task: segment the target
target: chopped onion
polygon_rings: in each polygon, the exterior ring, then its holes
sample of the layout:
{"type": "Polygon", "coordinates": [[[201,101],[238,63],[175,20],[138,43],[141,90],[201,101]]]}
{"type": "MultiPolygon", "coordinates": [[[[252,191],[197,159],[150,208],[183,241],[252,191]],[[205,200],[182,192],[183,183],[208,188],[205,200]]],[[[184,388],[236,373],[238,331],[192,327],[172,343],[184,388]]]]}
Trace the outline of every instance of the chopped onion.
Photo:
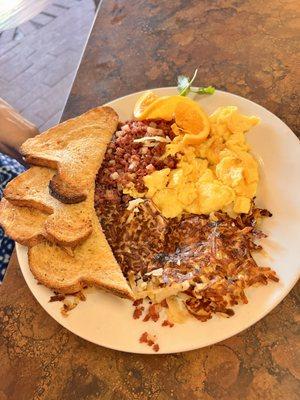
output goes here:
{"type": "Polygon", "coordinates": [[[144,202],[144,199],[140,198],[135,198],[137,199],[134,199],[130,201],[129,202],[127,208],[130,211],[134,210],[140,203],[144,202]]]}
{"type": "Polygon", "coordinates": [[[154,141],[165,143],[167,143],[171,142],[171,141],[169,137],[153,136],[146,136],[141,138],[135,139],[132,141],[135,143],[141,143],[149,141],[149,142],[154,141]]]}

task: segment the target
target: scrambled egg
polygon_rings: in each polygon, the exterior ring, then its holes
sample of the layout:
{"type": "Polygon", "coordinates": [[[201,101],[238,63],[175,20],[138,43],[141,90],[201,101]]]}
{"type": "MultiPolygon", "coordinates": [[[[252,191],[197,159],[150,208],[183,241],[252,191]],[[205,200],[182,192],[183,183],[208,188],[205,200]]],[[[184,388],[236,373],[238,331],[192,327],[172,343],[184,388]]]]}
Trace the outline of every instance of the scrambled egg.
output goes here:
{"type": "Polygon", "coordinates": [[[181,157],[176,169],[172,170],[168,168],[162,169],[144,177],[144,182],[147,189],[146,197],[151,199],[165,217],[169,218],[178,216],[183,212],[199,214],[207,214],[220,210],[231,210],[237,213],[248,213],[251,205],[251,200],[255,195],[259,178],[257,162],[249,152],[249,148],[244,135],[250,128],[258,123],[259,119],[252,116],[248,117],[239,113],[235,106],[219,107],[209,118],[210,129],[207,138],[197,138],[196,130],[181,132],[177,131],[177,135],[173,141],[167,145],[164,157],[180,153],[181,157]]]}
{"type": "Polygon", "coordinates": [[[139,192],[137,190],[132,182],[128,185],[128,186],[123,189],[123,193],[129,195],[134,198],[140,198],[145,196],[145,193],[139,192]]]}

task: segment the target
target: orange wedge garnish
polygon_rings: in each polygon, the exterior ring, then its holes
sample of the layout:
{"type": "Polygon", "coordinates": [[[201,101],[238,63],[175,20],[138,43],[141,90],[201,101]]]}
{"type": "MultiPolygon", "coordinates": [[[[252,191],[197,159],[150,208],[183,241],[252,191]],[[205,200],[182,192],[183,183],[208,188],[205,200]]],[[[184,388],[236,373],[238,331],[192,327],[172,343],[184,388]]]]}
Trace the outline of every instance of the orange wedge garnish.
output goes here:
{"type": "Polygon", "coordinates": [[[134,110],[134,117],[138,119],[144,119],[144,115],[145,111],[149,106],[152,103],[156,100],[157,100],[159,96],[158,95],[151,91],[147,91],[139,98],[135,105],[134,110]]]}
{"type": "Polygon", "coordinates": [[[187,100],[187,99],[181,96],[175,95],[173,96],[165,96],[159,97],[155,100],[150,103],[147,107],[142,110],[144,111],[137,116],[134,112],[134,116],[140,120],[143,119],[163,119],[169,121],[174,119],[175,110],[178,104],[187,100]]]}
{"type": "Polygon", "coordinates": [[[199,135],[203,140],[209,135],[210,125],[208,117],[206,114],[197,103],[187,98],[185,99],[190,101],[180,102],[177,106],[175,110],[175,121],[178,127],[188,134],[193,135],[199,135]]]}

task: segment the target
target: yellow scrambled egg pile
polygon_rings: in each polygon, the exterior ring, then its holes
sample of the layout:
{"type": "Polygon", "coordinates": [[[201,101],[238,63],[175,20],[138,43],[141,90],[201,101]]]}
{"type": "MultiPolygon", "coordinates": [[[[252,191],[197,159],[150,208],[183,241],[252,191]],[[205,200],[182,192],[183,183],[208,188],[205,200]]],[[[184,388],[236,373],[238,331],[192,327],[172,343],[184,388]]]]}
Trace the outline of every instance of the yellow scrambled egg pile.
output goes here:
{"type": "Polygon", "coordinates": [[[250,128],[258,123],[259,119],[253,116],[248,117],[239,113],[236,107],[232,106],[218,108],[209,118],[209,135],[198,141],[195,132],[179,132],[178,127],[174,123],[174,131],[177,135],[171,143],[167,145],[164,157],[178,153],[181,157],[176,169],[165,168],[144,177],[144,182],[148,190],[145,196],[151,199],[163,215],[168,218],[175,217],[185,212],[197,214],[208,214],[217,210],[232,211],[239,213],[249,213],[251,200],[255,195],[259,178],[257,162],[249,151],[249,147],[246,141],[245,134],[250,128]]]}

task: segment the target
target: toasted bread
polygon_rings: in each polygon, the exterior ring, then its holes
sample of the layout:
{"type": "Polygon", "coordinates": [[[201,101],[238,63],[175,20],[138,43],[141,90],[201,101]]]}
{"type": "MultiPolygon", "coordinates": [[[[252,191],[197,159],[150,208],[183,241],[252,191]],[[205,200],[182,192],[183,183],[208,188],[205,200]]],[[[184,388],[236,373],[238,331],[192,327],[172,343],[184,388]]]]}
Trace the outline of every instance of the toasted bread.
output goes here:
{"type": "Polygon", "coordinates": [[[40,242],[43,238],[48,240],[61,246],[71,248],[84,241],[92,233],[92,228],[90,218],[86,222],[82,219],[76,222],[76,226],[72,223],[72,219],[76,220],[76,214],[71,216],[68,220],[60,219],[62,213],[57,213],[52,216],[31,207],[19,206],[15,205],[3,198],[0,203],[0,226],[2,226],[8,236],[23,245],[30,247],[40,242]]]}
{"type": "MultiPolygon", "coordinates": [[[[122,273],[120,267],[115,259],[103,232],[95,212],[93,210],[92,221],[92,233],[89,238],[79,245],[72,249],[68,247],[63,247],[45,240],[45,234],[42,228],[47,214],[31,208],[15,206],[3,198],[0,203],[0,209],[1,223],[8,235],[21,244],[29,246],[28,253],[29,266],[36,279],[42,284],[56,291],[63,293],[74,293],[89,285],[97,286],[113,293],[121,297],[133,299],[134,295],[122,273]]],[[[93,199],[90,198],[90,205],[93,199]]]]}
{"type": "Polygon", "coordinates": [[[57,172],[50,181],[49,185],[51,194],[62,202],[71,204],[80,202],[86,200],[91,184],[94,182],[96,174],[104,156],[107,145],[117,127],[118,121],[118,116],[112,108],[108,107],[99,107],[91,110],[80,116],[60,124],[37,136],[35,138],[29,139],[22,145],[20,150],[26,161],[30,164],[49,167],[57,170],[57,172]]]}
{"type": "MultiPolygon", "coordinates": [[[[72,247],[84,241],[92,233],[91,212],[91,206],[85,201],[79,204],[64,204],[54,198],[50,195],[48,186],[49,182],[55,173],[55,171],[44,167],[33,167],[12,180],[7,186],[4,192],[4,196],[8,201],[14,205],[23,207],[24,219],[26,214],[30,213],[29,208],[33,208],[45,213],[50,214],[45,216],[43,223],[39,230],[43,235],[47,239],[62,246],[68,246],[72,247]]],[[[15,224],[15,230],[18,230],[20,225],[15,224]]],[[[17,211],[21,216],[22,209],[17,211]]],[[[90,189],[93,192],[94,183],[90,189]]]]}
{"type": "Polygon", "coordinates": [[[43,228],[47,215],[41,211],[24,207],[19,207],[12,204],[3,197],[0,203],[0,223],[7,235],[17,242],[26,246],[34,246],[42,240],[44,236],[44,228],[43,228]]]}
{"type": "Polygon", "coordinates": [[[114,293],[121,297],[133,299],[134,296],[107,242],[95,212],[93,218],[93,232],[89,238],[82,244],[74,248],[73,254],[68,254],[65,250],[58,246],[45,241],[40,243],[33,247],[29,248],[28,255],[30,269],[37,280],[44,285],[60,293],[74,293],[79,291],[84,287],[88,285],[97,286],[114,293]]]}
{"type": "Polygon", "coordinates": [[[75,293],[87,285],[95,285],[112,292],[122,297],[133,299],[134,296],[112,252],[99,223],[94,207],[95,176],[101,164],[108,143],[117,125],[118,116],[111,108],[104,107],[92,110],[82,116],[66,122],[25,143],[22,147],[22,151],[28,161],[41,167],[33,167],[12,181],[5,190],[5,197],[0,204],[0,221],[7,233],[17,241],[29,246],[28,255],[30,269],[38,281],[48,287],[62,293],[75,293]],[[50,181],[50,189],[58,199],[51,197],[47,186],[50,181]],[[69,203],[80,201],[79,204],[64,204],[61,202],[69,203]],[[72,249],[67,246],[76,244],[72,249]]]}
{"type": "Polygon", "coordinates": [[[55,173],[55,170],[41,167],[32,167],[9,182],[3,192],[5,198],[14,205],[32,207],[41,211],[47,214],[52,214],[54,210],[60,203],[50,195],[48,187],[49,182],[55,173]]]}

